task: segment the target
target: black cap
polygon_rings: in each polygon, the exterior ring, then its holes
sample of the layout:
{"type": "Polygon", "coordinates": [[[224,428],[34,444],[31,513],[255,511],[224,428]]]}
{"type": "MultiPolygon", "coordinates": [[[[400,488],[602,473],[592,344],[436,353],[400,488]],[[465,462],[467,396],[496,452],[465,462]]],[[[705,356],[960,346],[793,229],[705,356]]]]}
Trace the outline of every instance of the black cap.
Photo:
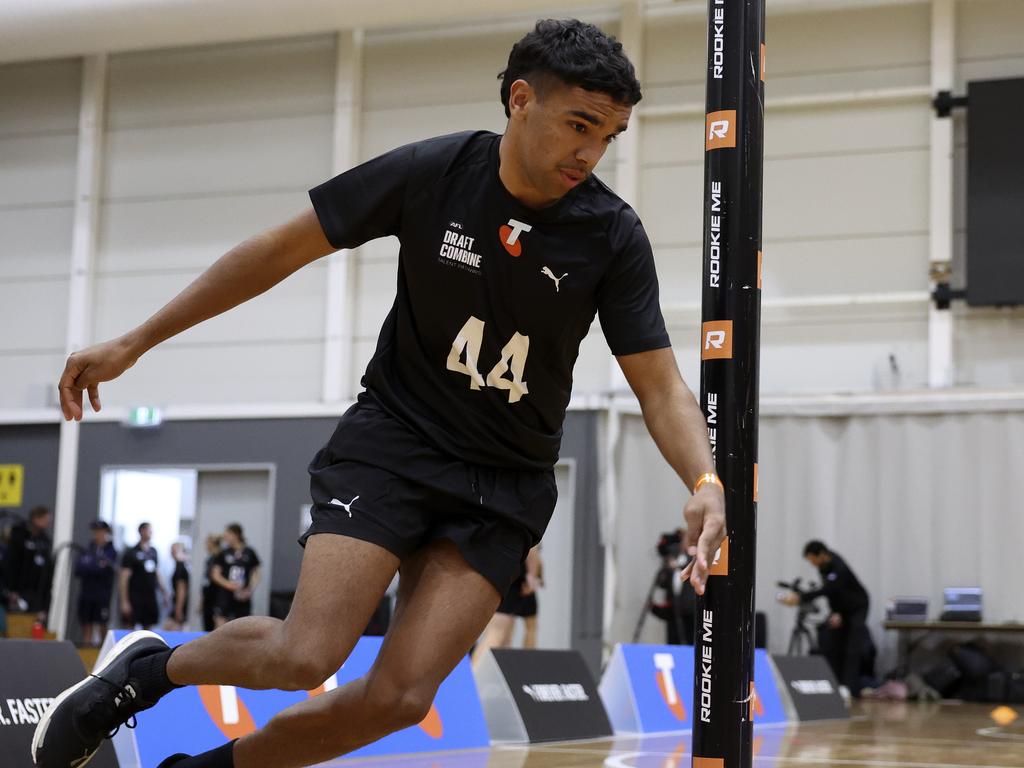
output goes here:
{"type": "Polygon", "coordinates": [[[106,521],[97,519],[97,520],[92,521],[89,525],[90,530],[104,530],[109,532],[111,530],[110,526],[106,521]]]}

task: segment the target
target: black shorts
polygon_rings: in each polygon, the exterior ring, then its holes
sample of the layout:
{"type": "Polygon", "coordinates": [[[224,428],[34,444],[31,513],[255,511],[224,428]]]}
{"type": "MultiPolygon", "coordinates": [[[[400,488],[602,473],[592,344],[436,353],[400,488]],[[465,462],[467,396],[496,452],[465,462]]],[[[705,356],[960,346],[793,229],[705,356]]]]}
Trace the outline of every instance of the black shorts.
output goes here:
{"type": "Polygon", "coordinates": [[[81,624],[95,624],[93,623],[105,624],[109,622],[110,612],[110,599],[100,600],[84,597],[80,597],[78,605],[78,619],[81,624]]]}
{"type": "Polygon", "coordinates": [[[135,598],[129,597],[132,608],[132,612],[126,623],[132,626],[137,624],[146,627],[155,625],[159,622],[160,614],[159,607],[155,599],[135,598]]]}
{"type": "Polygon", "coordinates": [[[521,591],[524,584],[523,580],[518,579],[511,585],[496,612],[524,618],[536,616],[538,612],[538,605],[536,593],[532,593],[524,596],[521,591]]]}
{"type": "Polygon", "coordinates": [[[221,617],[228,620],[250,616],[252,612],[252,605],[251,600],[240,601],[235,599],[232,593],[226,590],[220,590],[213,605],[213,615],[221,617]]]}
{"type": "Polygon", "coordinates": [[[343,415],[333,436],[311,461],[312,524],[299,540],[303,547],[309,536],[321,533],[340,534],[375,543],[403,559],[434,540],[451,539],[471,567],[488,579],[503,596],[521,572],[521,565],[531,547],[539,541],[554,508],[557,495],[553,471],[519,470],[486,467],[465,462],[438,450],[365,395],[343,415]]]}

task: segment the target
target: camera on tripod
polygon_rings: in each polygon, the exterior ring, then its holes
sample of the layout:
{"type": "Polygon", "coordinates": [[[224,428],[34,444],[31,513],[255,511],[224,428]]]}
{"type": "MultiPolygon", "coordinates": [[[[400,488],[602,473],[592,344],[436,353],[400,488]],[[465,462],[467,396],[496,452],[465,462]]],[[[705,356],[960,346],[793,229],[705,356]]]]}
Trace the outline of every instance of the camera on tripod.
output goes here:
{"type": "Polygon", "coordinates": [[[799,598],[796,617],[788,645],[787,655],[801,655],[817,652],[817,642],[807,625],[807,617],[815,611],[814,601],[805,599],[805,595],[815,589],[817,585],[810,583],[805,590],[801,583],[801,578],[794,578],[792,582],[776,581],[777,586],[789,591],[785,593],[778,593],[776,597],[778,602],[785,604],[789,593],[796,594],[799,598]]]}

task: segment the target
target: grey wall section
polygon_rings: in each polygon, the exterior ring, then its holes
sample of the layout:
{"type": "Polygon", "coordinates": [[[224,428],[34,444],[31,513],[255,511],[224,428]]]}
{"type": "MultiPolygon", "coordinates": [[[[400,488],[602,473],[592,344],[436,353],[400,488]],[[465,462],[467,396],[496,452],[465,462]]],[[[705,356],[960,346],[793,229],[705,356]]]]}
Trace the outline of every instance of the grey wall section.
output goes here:
{"type": "Polygon", "coordinates": [[[30,509],[37,505],[43,505],[53,509],[55,504],[59,445],[59,426],[55,424],[38,425],[20,425],[0,426],[0,464],[20,464],[24,466],[24,482],[22,506],[9,511],[20,517],[25,517],[30,509]]]}
{"type": "Polygon", "coordinates": [[[190,466],[208,464],[266,463],[277,465],[274,503],[274,550],[272,556],[272,590],[292,590],[297,582],[302,551],[298,544],[300,506],[309,503],[307,466],[314,453],[324,444],[336,425],[335,418],[310,418],[306,419],[283,419],[168,422],[153,430],[129,429],[114,423],[81,424],[76,502],[75,541],[88,541],[88,523],[98,516],[101,468],[110,465],[145,465],[190,466]]]}
{"type": "Polygon", "coordinates": [[[604,573],[604,549],[600,538],[598,464],[598,413],[589,411],[568,412],[565,423],[560,455],[562,459],[574,458],[576,462],[575,529],[573,576],[573,602],[571,628],[572,647],[581,653],[596,678],[600,675],[602,656],[604,573]]]}

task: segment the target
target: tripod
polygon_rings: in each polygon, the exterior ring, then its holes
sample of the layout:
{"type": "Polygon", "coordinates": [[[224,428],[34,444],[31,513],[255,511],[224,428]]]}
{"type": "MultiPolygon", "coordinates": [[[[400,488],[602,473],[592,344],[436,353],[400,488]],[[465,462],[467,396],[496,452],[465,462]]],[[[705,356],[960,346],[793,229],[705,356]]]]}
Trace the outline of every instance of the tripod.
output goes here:
{"type": "Polygon", "coordinates": [[[818,652],[817,644],[813,634],[807,624],[807,617],[812,612],[811,608],[801,605],[798,609],[786,653],[791,656],[813,654],[818,652]]]}
{"type": "MultiPolygon", "coordinates": [[[[638,643],[647,617],[651,611],[655,591],[659,588],[659,579],[663,569],[658,569],[656,571],[632,637],[632,644],[638,643]]],[[[672,587],[670,582],[668,590],[671,603],[671,610],[672,620],[676,626],[679,638],[685,637],[682,619],[675,603],[676,597],[673,593],[672,587]]]]}
{"type": "MultiPolygon", "coordinates": [[[[813,603],[801,601],[798,606],[793,628],[791,632],[786,654],[790,656],[813,654],[818,653],[817,641],[808,624],[808,618],[814,611],[813,603]]],[[[790,590],[802,598],[803,592],[800,583],[801,579],[797,578],[791,583],[777,582],[778,586],[790,590]]]]}

